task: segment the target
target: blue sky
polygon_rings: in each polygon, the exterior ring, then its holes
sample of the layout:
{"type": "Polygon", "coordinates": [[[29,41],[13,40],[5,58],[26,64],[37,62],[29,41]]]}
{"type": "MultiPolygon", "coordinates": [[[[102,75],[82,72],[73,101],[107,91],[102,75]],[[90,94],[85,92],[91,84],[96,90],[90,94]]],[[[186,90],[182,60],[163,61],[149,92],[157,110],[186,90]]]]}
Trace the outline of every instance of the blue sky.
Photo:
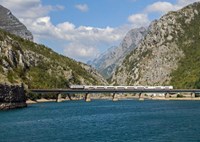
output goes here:
{"type": "Polygon", "coordinates": [[[97,3],[97,0],[84,0],[86,1],[80,0],[74,0],[54,1],[56,0],[51,1],[47,0],[43,0],[42,3],[46,5],[50,4],[53,5],[57,5],[55,4],[61,5],[65,5],[65,9],[60,11],[52,12],[50,14],[54,20],[53,23],[56,24],[66,21],[70,21],[71,22],[77,26],[85,25],[86,26],[99,27],[103,27],[101,28],[108,26],[116,27],[120,26],[126,22],[127,20],[127,16],[138,12],[143,8],[145,4],[143,3],[146,1],[139,1],[134,2],[130,0],[99,0],[97,3]],[[78,4],[87,4],[88,8],[88,10],[84,12],[77,10],[74,6],[78,4]]]}
{"type": "Polygon", "coordinates": [[[34,41],[48,46],[58,53],[65,55],[79,61],[86,62],[93,59],[100,54],[112,46],[116,46],[119,45],[126,33],[131,29],[143,26],[147,27],[153,19],[158,19],[169,11],[173,11],[178,10],[187,5],[194,2],[198,1],[200,0],[1,0],[0,4],[10,9],[15,16],[20,19],[34,35],[34,41]]]}

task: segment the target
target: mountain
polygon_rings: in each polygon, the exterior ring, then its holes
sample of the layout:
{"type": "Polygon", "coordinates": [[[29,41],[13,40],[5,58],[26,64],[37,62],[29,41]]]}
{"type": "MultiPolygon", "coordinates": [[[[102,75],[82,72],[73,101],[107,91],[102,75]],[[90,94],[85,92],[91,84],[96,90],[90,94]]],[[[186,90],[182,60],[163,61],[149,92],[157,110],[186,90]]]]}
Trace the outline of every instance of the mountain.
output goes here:
{"type": "Polygon", "coordinates": [[[117,66],[119,66],[122,62],[125,56],[133,50],[141,40],[147,32],[145,28],[142,27],[142,28],[133,29],[128,32],[123,40],[119,46],[117,48],[116,46],[112,47],[102,54],[97,58],[90,62],[87,63],[91,65],[95,68],[107,79],[111,77],[111,76],[115,71],[117,66]]]}
{"type": "Polygon", "coordinates": [[[4,31],[0,30],[0,83],[15,84],[20,84],[22,81],[27,86],[31,88],[51,88],[68,87],[72,84],[91,84],[95,85],[100,84],[104,85],[108,83],[102,78],[102,76],[97,73],[94,69],[87,65],[73,60],[69,58],[59,54],[55,52],[51,49],[44,46],[45,45],[40,45],[30,41],[8,33],[4,31]]]}
{"type": "Polygon", "coordinates": [[[159,19],[151,23],[148,33],[136,48],[128,55],[127,55],[122,64],[116,71],[113,75],[111,80],[114,84],[127,85],[172,85],[176,88],[200,88],[200,25],[199,27],[200,19],[200,2],[196,2],[196,3],[189,5],[182,9],[178,11],[174,12],[170,12],[159,19]]]}
{"type": "Polygon", "coordinates": [[[26,26],[17,19],[11,12],[11,11],[4,7],[0,5],[0,29],[2,29],[6,31],[21,37],[25,39],[27,39],[33,41],[33,37],[32,33],[28,30],[27,30],[26,26]]]}
{"type": "Polygon", "coordinates": [[[87,65],[73,60],[69,58],[54,52],[52,49],[48,48],[43,45],[39,45],[33,42],[24,39],[1,30],[0,33],[0,83],[15,84],[19,84],[22,82],[31,88],[52,88],[67,87],[72,84],[101,84],[103,85],[107,83],[102,76],[98,74],[96,70],[92,69],[91,67],[87,65]]]}

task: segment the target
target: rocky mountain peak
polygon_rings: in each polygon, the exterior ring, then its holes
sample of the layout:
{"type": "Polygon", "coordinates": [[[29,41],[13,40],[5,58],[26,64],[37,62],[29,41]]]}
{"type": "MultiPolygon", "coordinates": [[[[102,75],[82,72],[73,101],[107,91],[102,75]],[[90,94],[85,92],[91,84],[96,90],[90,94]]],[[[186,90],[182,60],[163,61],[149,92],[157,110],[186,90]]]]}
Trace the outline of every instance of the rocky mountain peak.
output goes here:
{"type": "Polygon", "coordinates": [[[124,48],[128,48],[132,45],[131,44],[135,43],[135,44],[139,43],[139,42],[143,37],[143,35],[147,32],[145,28],[144,27],[140,27],[142,28],[131,29],[126,35],[120,45],[120,46],[124,48]]]}
{"type": "Polygon", "coordinates": [[[110,48],[104,53],[102,54],[97,58],[90,62],[88,63],[90,64],[94,67],[106,78],[110,78],[110,77],[114,72],[117,66],[119,66],[123,60],[126,55],[132,51],[144,36],[147,32],[147,31],[144,27],[140,27],[142,28],[133,29],[128,32],[122,41],[119,46],[114,46],[110,48]]]}
{"type": "Polygon", "coordinates": [[[11,12],[11,11],[1,5],[0,6],[0,29],[2,29],[12,34],[14,34],[23,38],[26,39],[33,41],[33,36],[31,32],[27,29],[25,25],[18,20],[11,12]]]}

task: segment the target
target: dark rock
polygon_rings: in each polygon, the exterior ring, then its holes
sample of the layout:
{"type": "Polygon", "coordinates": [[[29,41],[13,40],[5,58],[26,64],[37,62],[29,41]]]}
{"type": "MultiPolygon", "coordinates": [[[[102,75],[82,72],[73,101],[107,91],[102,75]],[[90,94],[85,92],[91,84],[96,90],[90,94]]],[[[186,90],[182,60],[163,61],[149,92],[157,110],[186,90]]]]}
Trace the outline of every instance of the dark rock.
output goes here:
{"type": "Polygon", "coordinates": [[[13,85],[12,86],[0,84],[0,110],[4,110],[9,109],[25,107],[27,106],[26,101],[25,93],[24,88],[23,86],[13,85]]]}

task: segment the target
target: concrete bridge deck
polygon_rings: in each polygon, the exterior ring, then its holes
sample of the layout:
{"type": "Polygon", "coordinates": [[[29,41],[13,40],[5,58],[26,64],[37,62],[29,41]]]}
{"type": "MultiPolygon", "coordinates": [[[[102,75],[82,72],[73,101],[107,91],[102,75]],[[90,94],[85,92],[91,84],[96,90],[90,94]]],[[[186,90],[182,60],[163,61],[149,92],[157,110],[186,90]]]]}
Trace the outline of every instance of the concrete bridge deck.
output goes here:
{"type": "Polygon", "coordinates": [[[42,93],[40,94],[47,93],[56,93],[57,95],[57,102],[60,102],[61,98],[61,94],[67,94],[70,100],[71,100],[70,94],[85,94],[85,101],[91,101],[90,94],[108,93],[112,93],[113,99],[113,101],[117,101],[118,99],[118,95],[124,93],[131,93],[138,94],[139,100],[144,100],[144,94],[152,93],[159,93],[164,94],[165,98],[169,98],[170,94],[185,93],[190,93],[192,98],[194,98],[196,93],[197,94],[200,93],[200,89],[30,89],[29,91],[33,93],[42,93]]]}

